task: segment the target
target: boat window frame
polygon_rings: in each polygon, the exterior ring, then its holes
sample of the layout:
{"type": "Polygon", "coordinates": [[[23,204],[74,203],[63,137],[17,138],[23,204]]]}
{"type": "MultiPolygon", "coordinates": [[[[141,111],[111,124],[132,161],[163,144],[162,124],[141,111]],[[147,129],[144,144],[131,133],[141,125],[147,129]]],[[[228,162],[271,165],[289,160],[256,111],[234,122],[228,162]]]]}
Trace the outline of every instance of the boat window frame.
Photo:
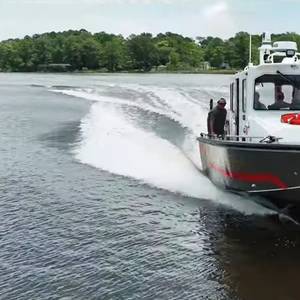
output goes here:
{"type": "MultiPolygon", "coordinates": [[[[294,111],[298,111],[300,110],[300,106],[296,108],[284,109],[272,110],[267,109],[269,108],[263,109],[259,109],[255,107],[255,103],[254,96],[255,98],[256,87],[257,83],[263,84],[264,83],[273,83],[275,87],[275,85],[291,85],[291,84],[290,80],[286,79],[286,80],[281,76],[277,74],[265,74],[261,76],[256,78],[255,77],[254,86],[254,95],[252,100],[253,102],[253,109],[256,111],[280,111],[282,112],[287,111],[285,112],[294,111]]],[[[297,77],[300,75],[296,74],[288,74],[283,76],[287,76],[287,78],[291,78],[293,81],[293,77],[297,77]]],[[[300,80],[294,81],[299,84],[300,87],[300,80]]]]}
{"type": "Polygon", "coordinates": [[[240,78],[236,78],[235,83],[236,87],[235,85],[236,93],[235,97],[236,111],[235,115],[236,129],[236,135],[239,135],[240,123],[240,78]]]}
{"type": "Polygon", "coordinates": [[[246,78],[242,80],[242,112],[245,113],[246,113],[247,105],[247,80],[246,78]]]}
{"type": "Polygon", "coordinates": [[[230,85],[230,109],[233,113],[234,111],[234,95],[235,85],[233,81],[230,85]]]}

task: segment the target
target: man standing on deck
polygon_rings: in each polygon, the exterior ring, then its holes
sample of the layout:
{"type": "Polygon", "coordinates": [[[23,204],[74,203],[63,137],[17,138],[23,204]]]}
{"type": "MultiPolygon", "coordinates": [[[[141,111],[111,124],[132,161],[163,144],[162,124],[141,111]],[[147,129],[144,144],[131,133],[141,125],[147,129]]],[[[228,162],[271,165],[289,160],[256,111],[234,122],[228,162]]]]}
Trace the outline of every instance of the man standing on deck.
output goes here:
{"type": "Polygon", "coordinates": [[[208,113],[208,121],[207,119],[208,127],[208,134],[211,135],[224,135],[224,128],[226,119],[227,111],[225,108],[226,104],[226,100],[224,98],[220,98],[217,103],[217,106],[208,113]]]}

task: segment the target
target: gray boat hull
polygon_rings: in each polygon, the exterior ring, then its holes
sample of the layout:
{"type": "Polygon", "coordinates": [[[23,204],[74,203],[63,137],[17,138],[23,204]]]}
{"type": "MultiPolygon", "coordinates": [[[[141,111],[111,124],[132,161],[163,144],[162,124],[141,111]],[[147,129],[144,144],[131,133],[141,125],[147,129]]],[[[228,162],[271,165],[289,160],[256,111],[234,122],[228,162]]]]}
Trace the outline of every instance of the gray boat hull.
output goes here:
{"type": "Polygon", "coordinates": [[[265,198],[269,200],[279,208],[284,208],[289,206],[300,207],[300,146],[277,144],[253,143],[228,141],[217,139],[212,139],[205,137],[198,138],[203,171],[215,185],[227,190],[265,198]]]}

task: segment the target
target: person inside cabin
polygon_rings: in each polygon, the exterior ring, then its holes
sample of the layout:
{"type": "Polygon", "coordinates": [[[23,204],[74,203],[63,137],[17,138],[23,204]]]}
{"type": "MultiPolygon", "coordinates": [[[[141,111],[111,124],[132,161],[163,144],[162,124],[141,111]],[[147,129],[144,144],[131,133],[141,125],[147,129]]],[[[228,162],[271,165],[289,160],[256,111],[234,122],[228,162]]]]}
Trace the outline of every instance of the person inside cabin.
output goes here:
{"type": "Polygon", "coordinates": [[[290,108],[291,109],[299,110],[300,108],[300,87],[298,88],[299,87],[294,87],[292,95],[292,102],[290,108]]]}
{"type": "Polygon", "coordinates": [[[254,108],[257,110],[265,110],[267,109],[265,105],[259,101],[260,96],[258,92],[255,92],[254,97],[254,108]]]}
{"type": "Polygon", "coordinates": [[[281,90],[277,90],[275,94],[275,102],[267,107],[269,108],[267,109],[272,110],[289,109],[291,106],[292,105],[284,101],[285,97],[284,94],[281,90]]]}
{"type": "Polygon", "coordinates": [[[217,104],[208,114],[208,118],[207,122],[208,124],[208,134],[211,135],[224,135],[225,131],[224,130],[227,113],[227,111],[225,108],[226,104],[226,100],[224,98],[220,98],[217,103],[217,104]]]}

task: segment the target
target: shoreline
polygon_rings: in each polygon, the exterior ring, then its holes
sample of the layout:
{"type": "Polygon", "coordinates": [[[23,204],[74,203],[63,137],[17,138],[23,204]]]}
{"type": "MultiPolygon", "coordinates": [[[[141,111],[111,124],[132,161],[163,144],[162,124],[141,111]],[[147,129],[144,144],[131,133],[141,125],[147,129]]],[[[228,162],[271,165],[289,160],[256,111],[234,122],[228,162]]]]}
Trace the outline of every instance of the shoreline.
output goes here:
{"type": "Polygon", "coordinates": [[[198,75],[196,74],[211,75],[232,75],[234,74],[238,71],[230,69],[228,70],[219,69],[215,69],[217,70],[185,71],[152,71],[148,72],[138,71],[131,71],[109,72],[104,72],[100,70],[95,70],[73,71],[62,72],[40,71],[31,72],[11,71],[0,71],[0,73],[5,74],[10,73],[19,74],[74,74],[103,74],[107,75],[122,74],[144,74],[142,75],[151,74],[167,74],[165,75],[171,74],[169,75],[176,74],[193,74],[198,75]]]}

